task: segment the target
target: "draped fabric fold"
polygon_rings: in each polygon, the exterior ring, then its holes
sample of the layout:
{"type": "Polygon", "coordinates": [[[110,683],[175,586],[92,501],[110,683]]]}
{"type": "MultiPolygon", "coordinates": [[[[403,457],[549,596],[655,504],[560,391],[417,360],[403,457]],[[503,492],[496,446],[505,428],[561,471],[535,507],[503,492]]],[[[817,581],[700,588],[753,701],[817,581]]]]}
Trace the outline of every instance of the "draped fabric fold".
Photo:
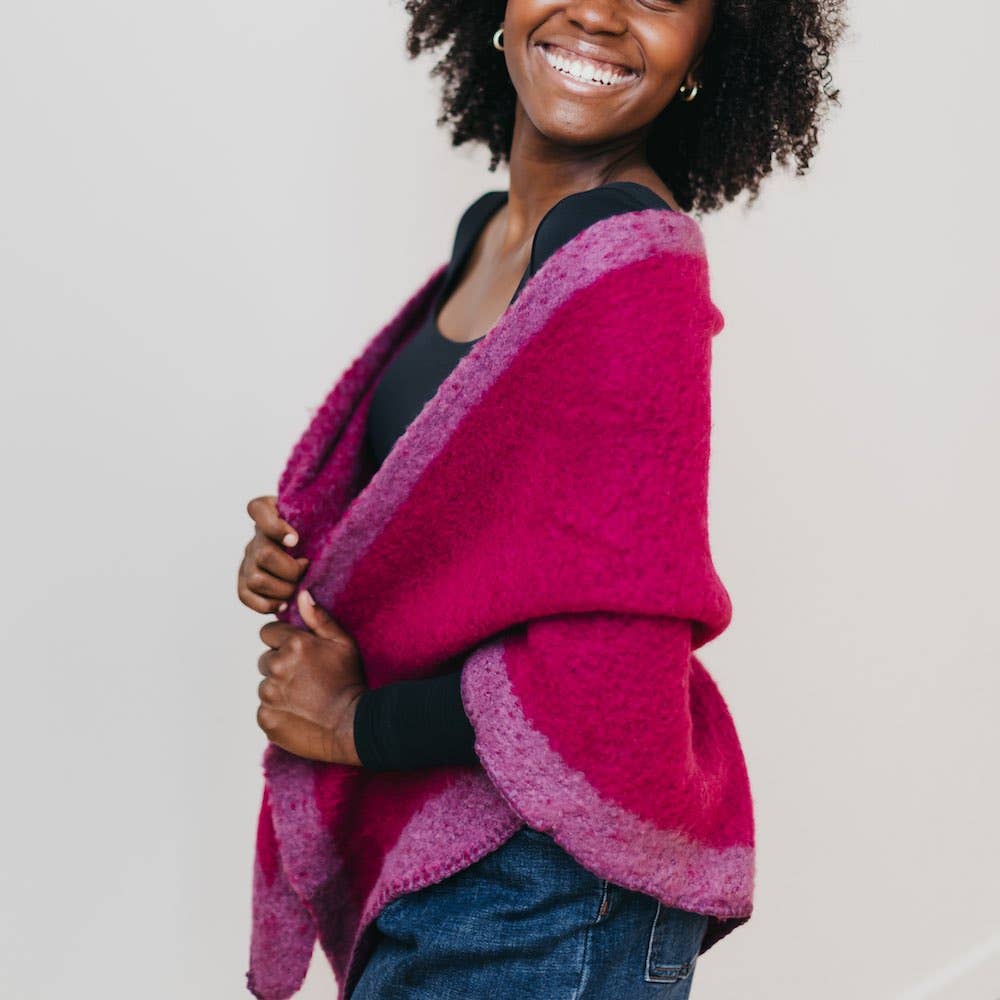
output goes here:
{"type": "MultiPolygon", "coordinates": [[[[711,299],[703,237],[697,222],[680,213],[645,209],[600,219],[548,257],[490,332],[464,357],[405,431],[377,471],[366,466],[364,421],[378,375],[425,318],[446,271],[440,265],[340,376],[294,447],[278,482],[278,509],[301,533],[294,553],[312,560],[301,583],[357,641],[370,687],[462,669],[461,696],[476,733],[477,764],[382,772],[305,760],[268,743],[253,876],[253,922],[248,987],[260,1000],[282,1000],[300,989],[317,939],[347,999],[376,940],[372,922],[388,900],[451,875],[500,845],[525,823],[547,832],[583,865],[600,877],[711,917],[702,952],[751,917],[755,861],[753,807],[745,760],[727,705],[696,651],[724,630],[732,617],[730,598],[713,567],[708,530],[711,352],[724,318],[711,299]]],[[[293,599],[280,618],[302,627],[293,599]]]]}

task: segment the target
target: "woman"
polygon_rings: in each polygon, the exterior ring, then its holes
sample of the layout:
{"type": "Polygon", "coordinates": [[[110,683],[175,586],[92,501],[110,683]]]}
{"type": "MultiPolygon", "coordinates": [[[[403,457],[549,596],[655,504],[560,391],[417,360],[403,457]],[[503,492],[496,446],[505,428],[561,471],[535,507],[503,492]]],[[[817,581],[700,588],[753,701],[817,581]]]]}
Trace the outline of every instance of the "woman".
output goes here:
{"type": "MultiPolygon", "coordinates": [[[[597,221],[633,211],[709,212],[747,190],[753,202],[773,160],[795,155],[801,173],[811,159],[826,92],[826,60],[840,32],[839,0],[788,0],[776,7],[715,0],[511,0],[506,4],[409,0],[411,56],[450,39],[450,53],[435,70],[449,80],[445,118],[452,120],[456,144],[475,138],[489,145],[493,170],[502,158],[510,164],[509,190],[488,191],[466,208],[458,225],[448,268],[426,320],[383,370],[365,420],[365,445],[369,470],[379,468],[406,429],[462,358],[489,333],[547,259],[597,221]]],[[[525,824],[496,848],[456,872],[393,899],[378,912],[376,944],[350,991],[351,998],[483,996],[498,986],[532,998],[688,996],[698,953],[704,951],[709,917],[595,875],[544,831],[525,824]]],[[[426,678],[368,686],[356,642],[298,584],[310,561],[287,552],[299,542],[294,525],[280,516],[273,495],[247,505],[257,528],[240,568],[238,592],[243,603],[260,613],[284,613],[297,589],[297,611],[317,641],[290,643],[291,625],[264,625],[258,722],[271,741],[299,757],[387,772],[477,763],[475,732],[462,701],[460,668],[426,678]]]]}

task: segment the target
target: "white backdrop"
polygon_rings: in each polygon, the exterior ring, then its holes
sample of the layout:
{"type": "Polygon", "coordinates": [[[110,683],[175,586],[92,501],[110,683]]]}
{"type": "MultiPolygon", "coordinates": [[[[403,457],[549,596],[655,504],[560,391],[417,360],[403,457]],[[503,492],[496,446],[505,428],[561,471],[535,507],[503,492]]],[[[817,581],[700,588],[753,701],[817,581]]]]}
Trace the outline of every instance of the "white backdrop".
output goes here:
{"type": "MultiPolygon", "coordinates": [[[[255,724],[259,616],[237,603],[234,576],[250,531],[246,500],[272,491],[288,449],[327,389],[368,338],[448,253],[459,212],[484,189],[507,187],[483,149],[456,149],[434,124],[439,100],[429,61],[405,59],[402,2],[265,4],[257,0],[7,3],[0,10],[0,288],[3,501],[3,800],[0,995],[10,998],[246,998],[250,876],[264,737],[255,724]]],[[[702,1000],[944,1000],[996,1000],[1000,993],[998,739],[998,355],[995,46],[1000,16],[984,4],[960,15],[923,0],[883,0],[851,11],[853,33],[832,68],[843,95],[808,178],[774,175],[753,212],[736,205],[703,220],[715,298],[727,321],[715,343],[712,502],[713,554],[736,608],[730,629],[702,652],[735,717],[750,767],[759,836],[755,917],[701,961],[693,995],[702,1000]]],[[[319,952],[301,997],[333,997],[333,980],[319,952]]]]}

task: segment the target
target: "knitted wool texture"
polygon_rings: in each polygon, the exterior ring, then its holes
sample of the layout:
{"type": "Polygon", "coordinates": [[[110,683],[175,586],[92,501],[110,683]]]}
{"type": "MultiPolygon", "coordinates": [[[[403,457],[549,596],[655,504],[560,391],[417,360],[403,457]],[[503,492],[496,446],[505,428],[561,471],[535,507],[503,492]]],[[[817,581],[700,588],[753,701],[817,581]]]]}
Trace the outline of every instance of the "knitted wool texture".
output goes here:
{"type": "MultiPolygon", "coordinates": [[[[675,906],[711,915],[702,953],[751,915],[755,861],[752,799],[744,757],[726,702],[694,651],[724,630],[732,617],[730,598],[714,569],[709,547],[707,505],[712,340],[725,321],[711,299],[703,236],[696,221],[680,213],[644,208],[596,221],[552,253],[487,335],[454,368],[375,471],[366,464],[363,435],[376,378],[427,316],[447,269],[442,264],[369,342],[328,394],[290,454],[278,486],[278,510],[301,534],[293,554],[312,560],[300,583],[358,642],[369,687],[462,669],[461,695],[475,732],[479,764],[384,772],[305,760],[269,743],[263,754],[264,787],[257,832],[248,989],[261,1000],[282,1000],[300,989],[317,938],[347,999],[376,940],[372,922],[387,901],[450,876],[499,846],[524,824],[545,831],[592,873],[675,906]]],[[[305,628],[292,598],[281,619],[305,628]]]]}

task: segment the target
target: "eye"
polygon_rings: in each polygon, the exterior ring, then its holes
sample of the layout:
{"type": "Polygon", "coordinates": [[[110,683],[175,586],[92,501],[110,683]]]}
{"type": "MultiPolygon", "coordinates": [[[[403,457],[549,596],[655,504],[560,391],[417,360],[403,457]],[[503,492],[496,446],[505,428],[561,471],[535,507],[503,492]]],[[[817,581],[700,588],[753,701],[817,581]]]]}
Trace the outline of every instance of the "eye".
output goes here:
{"type": "Polygon", "coordinates": [[[638,0],[642,5],[656,11],[666,11],[672,8],[683,6],[686,0],[638,0]]]}

